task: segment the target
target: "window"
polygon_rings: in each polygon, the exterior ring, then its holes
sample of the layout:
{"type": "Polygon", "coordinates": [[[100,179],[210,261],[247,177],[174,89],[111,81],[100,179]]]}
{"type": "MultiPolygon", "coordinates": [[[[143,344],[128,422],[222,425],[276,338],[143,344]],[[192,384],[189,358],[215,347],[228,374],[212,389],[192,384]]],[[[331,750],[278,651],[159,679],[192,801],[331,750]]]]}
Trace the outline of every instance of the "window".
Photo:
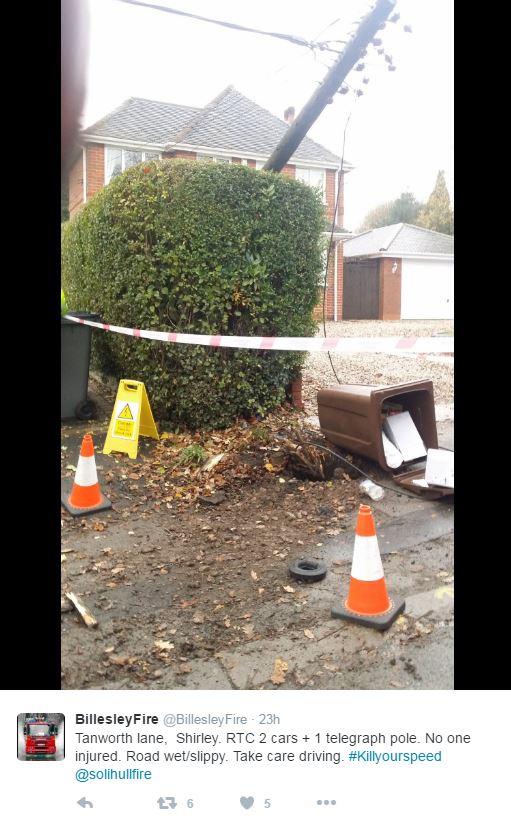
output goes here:
{"type": "Polygon", "coordinates": [[[212,155],[197,153],[196,157],[198,161],[199,160],[206,160],[213,161],[221,163],[231,163],[231,159],[224,157],[219,157],[212,155]]]}
{"type": "Polygon", "coordinates": [[[105,165],[105,184],[107,184],[114,178],[122,172],[130,167],[145,161],[161,158],[160,153],[152,151],[145,151],[106,146],[105,165]]]}
{"type": "Polygon", "coordinates": [[[124,161],[124,169],[126,169],[142,162],[143,158],[142,159],[143,154],[141,151],[125,150],[123,151],[124,161]]]}
{"type": "Polygon", "coordinates": [[[51,734],[49,726],[47,723],[37,723],[35,724],[30,724],[28,728],[28,734],[32,736],[47,736],[51,734]]]}
{"type": "Polygon", "coordinates": [[[122,172],[122,150],[119,148],[107,147],[106,150],[105,184],[108,184],[111,180],[122,172]]]}
{"type": "Polygon", "coordinates": [[[326,191],[325,184],[325,171],[321,169],[296,167],[295,178],[314,188],[319,188],[324,203],[326,203],[326,199],[325,195],[326,191]]]}

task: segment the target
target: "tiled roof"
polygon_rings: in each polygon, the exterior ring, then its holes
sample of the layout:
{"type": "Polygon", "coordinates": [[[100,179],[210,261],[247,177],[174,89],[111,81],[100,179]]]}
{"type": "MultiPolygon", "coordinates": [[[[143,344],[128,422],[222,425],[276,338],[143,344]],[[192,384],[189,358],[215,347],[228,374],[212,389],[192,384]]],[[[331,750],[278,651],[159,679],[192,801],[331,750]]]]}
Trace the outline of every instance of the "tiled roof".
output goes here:
{"type": "Polygon", "coordinates": [[[163,145],[200,111],[196,108],[138,98],[130,98],[116,109],[94,124],[83,131],[83,135],[92,135],[129,141],[144,142],[163,145]]]}
{"type": "Polygon", "coordinates": [[[344,243],[344,257],[354,257],[389,255],[399,256],[414,255],[454,255],[454,237],[449,235],[403,223],[377,228],[358,235],[344,243]]]}
{"type": "MultiPolygon", "coordinates": [[[[203,110],[198,112],[192,123],[173,139],[171,143],[181,143],[210,147],[214,149],[229,149],[245,158],[252,153],[269,157],[288,128],[286,123],[241,94],[234,87],[229,86],[203,110]]],[[[292,159],[316,162],[328,162],[337,165],[341,162],[340,158],[319,144],[305,137],[293,155],[292,159]]]]}
{"type": "MultiPolygon", "coordinates": [[[[256,156],[269,157],[288,128],[286,123],[241,94],[234,87],[229,86],[203,109],[189,107],[137,98],[130,98],[114,111],[82,132],[83,137],[92,135],[115,139],[161,145],[170,150],[180,144],[229,151],[244,158],[256,156]]],[[[291,158],[291,162],[312,162],[339,165],[341,161],[339,157],[306,136],[291,158]]],[[[345,161],[345,169],[351,169],[351,165],[345,161]]]]}

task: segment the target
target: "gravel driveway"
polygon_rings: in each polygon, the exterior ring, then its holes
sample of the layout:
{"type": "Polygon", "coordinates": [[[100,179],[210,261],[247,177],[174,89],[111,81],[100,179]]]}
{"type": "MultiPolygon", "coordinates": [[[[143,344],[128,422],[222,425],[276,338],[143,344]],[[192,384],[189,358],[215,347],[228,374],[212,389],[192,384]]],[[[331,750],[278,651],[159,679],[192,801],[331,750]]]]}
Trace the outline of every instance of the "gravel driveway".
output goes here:
{"type": "MultiPolygon", "coordinates": [[[[334,369],[341,384],[395,385],[400,383],[433,380],[435,404],[453,404],[454,357],[443,355],[331,354],[334,369]]],[[[410,336],[427,337],[436,334],[454,336],[454,325],[452,320],[416,321],[386,321],[365,320],[359,321],[326,322],[327,337],[393,337],[410,336]]],[[[338,385],[327,353],[312,353],[308,356],[303,373],[303,399],[307,415],[317,415],[317,393],[320,388],[338,385]]],[[[322,322],[318,330],[318,337],[324,337],[322,322]]]]}

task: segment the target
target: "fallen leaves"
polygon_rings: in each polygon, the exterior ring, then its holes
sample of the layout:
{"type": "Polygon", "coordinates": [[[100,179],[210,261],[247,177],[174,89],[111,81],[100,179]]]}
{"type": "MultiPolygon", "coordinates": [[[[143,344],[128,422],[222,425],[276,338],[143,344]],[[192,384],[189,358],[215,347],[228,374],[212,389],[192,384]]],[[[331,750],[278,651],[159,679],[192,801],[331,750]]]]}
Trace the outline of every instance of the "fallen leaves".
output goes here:
{"type": "Polygon", "coordinates": [[[175,673],[178,675],[190,673],[192,670],[192,666],[188,663],[182,663],[175,668],[175,673]]]}
{"type": "Polygon", "coordinates": [[[154,641],[154,646],[158,651],[163,652],[167,652],[174,649],[175,645],[169,641],[159,639],[154,641]]]}
{"type": "Polygon", "coordinates": [[[288,670],[288,665],[286,661],[279,657],[278,656],[275,660],[273,673],[271,677],[271,682],[275,685],[279,685],[285,682],[286,677],[285,676],[288,670]]]}
{"type": "MultiPolygon", "coordinates": [[[[266,417],[264,427],[254,420],[254,426],[242,419],[224,430],[180,433],[162,432],[159,441],[151,450],[149,457],[141,458],[136,467],[120,466],[115,472],[115,479],[138,481],[143,478],[143,488],[153,506],[163,497],[167,506],[174,504],[187,507],[200,500],[205,504],[215,505],[227,497],[225,493],[220,494],[220,489],[260,480],[269,473],[278,475],[288,464],[288,452],[283,443],[295,426],[298,430],[302,422],[300,413],[294,412],[287,407],[283,407],[266,417]]],[[[111,471],[107,471],[104,476],[111,481],[111,471]]]]}
{"type": "Polygon", "coordinates": [[[120,654],[121,655],[110,654],[108,660],[113,664],[117,666],[125,666],[129,664],[131,665],[136,662],[136,658],[128,655],[120,654]]]}
{"type": "Polygon", "coordinates": [[[304,629],[303,634],[304,632],[305,637],[312,640],[315,639],[315,636],[313,632],[309,629],[304,629]]]}

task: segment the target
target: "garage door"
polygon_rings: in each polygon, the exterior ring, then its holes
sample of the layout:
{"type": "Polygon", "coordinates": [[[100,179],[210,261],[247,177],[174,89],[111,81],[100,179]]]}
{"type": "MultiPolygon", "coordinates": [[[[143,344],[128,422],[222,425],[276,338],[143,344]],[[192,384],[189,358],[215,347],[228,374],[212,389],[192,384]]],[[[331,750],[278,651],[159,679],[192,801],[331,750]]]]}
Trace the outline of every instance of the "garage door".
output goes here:
{"type": "Polygon", "coordinates": [[[402,259],[401,295],[401,319],[452,319],[454,315],[454,261],[420,260],[402,259]]]}
{"type": "Polygon", "coordinates": [[[379,260],[375,259],[360,261],[345,260],[343,278],[343,300],[342,313],[343,319],[378,319],[379,303],[379,260]]]}

